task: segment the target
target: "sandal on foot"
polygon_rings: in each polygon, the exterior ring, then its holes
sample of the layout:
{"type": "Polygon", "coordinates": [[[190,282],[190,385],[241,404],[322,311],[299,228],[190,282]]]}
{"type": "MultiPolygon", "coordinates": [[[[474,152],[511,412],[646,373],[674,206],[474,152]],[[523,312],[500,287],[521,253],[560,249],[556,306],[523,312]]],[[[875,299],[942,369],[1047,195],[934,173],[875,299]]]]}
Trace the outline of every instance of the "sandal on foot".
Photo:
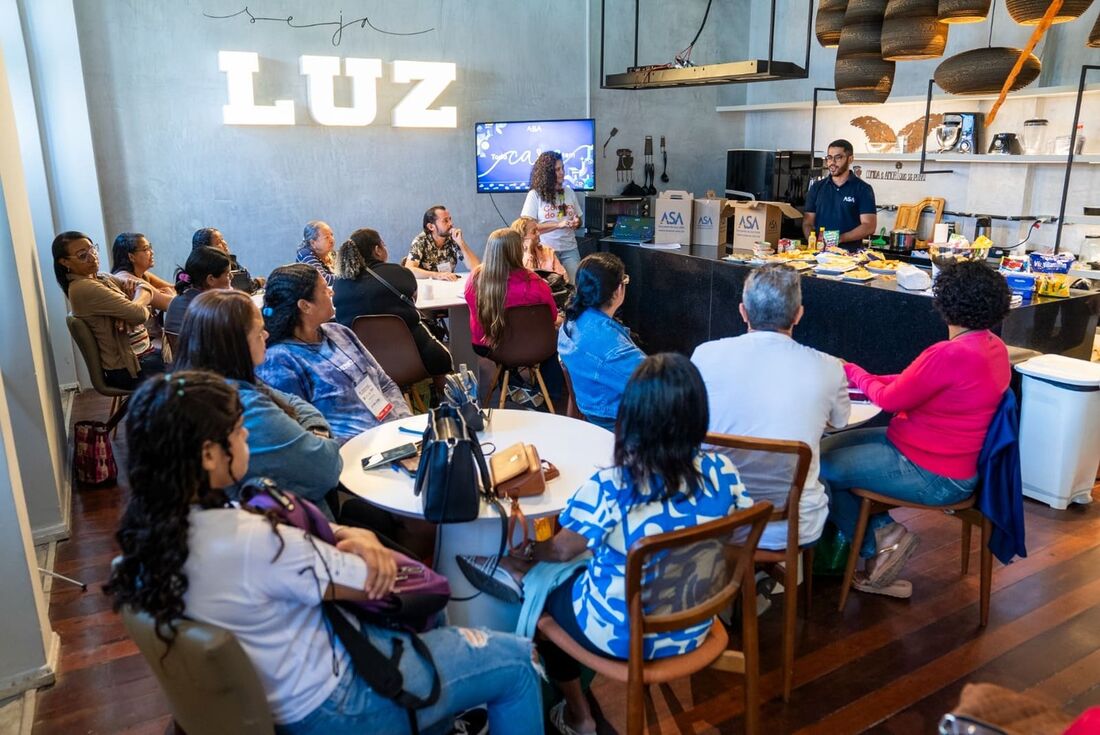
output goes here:
{"type": "Polygon", "coordinates": [[[889,584],[885,585],[873,585],[866,577],[858,576],[852,582],[854,588],[862,592],[887,596],[902,599],[907,599],[911,597],[912,591],[912,585],[908,580],[896,579],[889,584]]]}
{"type": "Polygon", "coordinates": [[[596,730],[583,732],[574,729],[565,722],[565,710],[566,702],[563,700],[552,707],[549,712],[549,718],[552,725],[561,735],[595,735],[596,730]]]}
{"type": "Polygon", "coordinates": [[[870,584],[880,587],[887,586],[895,580],[919,543],[919,538],[900,524],[895,523],[875,530],[877,550],[874,565],[868,576],[870,584]]]}
{"type": "Polygon", "coordinates": [[[522,584],[515,579],[506,569],[499,565],[497,557],[489,556],[477,556],[459,555],[456,559],[458,566],[470,584],[480,591],[507,602],[520,603],[523,599],[523,591],[522,584]]]}

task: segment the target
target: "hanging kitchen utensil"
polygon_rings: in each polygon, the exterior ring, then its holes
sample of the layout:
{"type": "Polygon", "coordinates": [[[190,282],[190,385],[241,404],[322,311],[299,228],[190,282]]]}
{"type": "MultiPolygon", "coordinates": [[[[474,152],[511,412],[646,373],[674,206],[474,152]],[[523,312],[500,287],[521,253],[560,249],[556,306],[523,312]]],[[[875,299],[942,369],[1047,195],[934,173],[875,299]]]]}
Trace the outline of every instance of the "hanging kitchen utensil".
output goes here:
{"type": "Polygon", "coordinates": [[[646,191],[647,195],[653,195],[657,193],[655,186],[655,166],[653,162],[653,141],[652,136],[646,135],[644,141],[644,182],[643,187],[646,191]]]}
{"type": "Polygon", "coordinates": [[[663,165],[661,179],[662,183],[668,183],[670,180],[667,174],[667,162],[668,158],[667,153],[665,136],[661,136],[660,141],[660,147],[663,161],[663,165]]]}

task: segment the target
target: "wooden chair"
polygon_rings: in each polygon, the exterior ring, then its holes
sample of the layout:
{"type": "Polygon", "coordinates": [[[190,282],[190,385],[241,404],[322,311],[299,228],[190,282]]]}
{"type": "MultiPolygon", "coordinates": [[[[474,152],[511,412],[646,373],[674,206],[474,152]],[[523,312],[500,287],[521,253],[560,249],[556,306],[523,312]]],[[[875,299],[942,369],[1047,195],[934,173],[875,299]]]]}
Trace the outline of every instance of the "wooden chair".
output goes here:
{"type": "Polygon", "coordinates": [[[965,576],[969,571],[969,558],[972,526],[981,528],[980,595],[979,601],[980,627],[985,627],[988,622],[991,589],[992,557],[988,544],[992,529],[991,521],[978,510],[977,505],[980,489],[963,502],[947,505],[928,505],[900,500],[868,490],[856,488],[850,492],[862,499],[859,518],[847,562],[838,609],[842,612],[846,604],[859,555],[871,514],[901,507],[929,510],[941,510],[958,518],[963,522],[961,540],[962,544],[961,573],[965,576]]]}
{"type": "Polygon", "coordinates": [[[156,636],[154,619],[144,612],[136,612],[127,606],[122,609],[122,619],[128,633],[138,647],[168,698],[177,729],[188,733],[208,735],[271,735],[275,729],[263,687],[253,665],[232,633],[214,625],[187,620],[177,620],[177,632],[170,649],[156,636]]]}
{"type": "Polygon", "coordinates": [[[69,314],[66,318],[68,329],[85,362],[94,390],[104,396],[112,399],[110,417],[107,422],[108,426],[114,426],[117,434],[117,425],[126,408],[126,402],[132,391],[108,385],[105,380],[98,344],[89,326],[79,317],[69,314]]]}
{"type": "Polygon", "coordinates": [[[799,561],[801,555],[806,616],[810,613],[812,600],[813,545],[801,549],[798,543],[800,517],[799,510],[801,497],[812,458],[812,450],[804,442],[766,439],[708,433],[704,442],[718,447],[733,460],[742,482],[754,500],[768,500],[774,507],[769,522],[786,522],[789,542],[784,550],[757,549],[754,560],[765,567],[769,574],[784,585],[783,668],[783,700],[789,701],[792,689],[798,602],[797,597],[799,561]]]}
{"type": "Polygon", "coordinates": [[[576,398],[570,374],[564,362],[559,355],[559,362],[563,374],[567,396],[566,397],[566,416],[584,421],[587,420],[585,416],[579,409],[576,402],[576,398]]]}
{"type": "Polygon", "coordinates": [[[431,377],[424,364],[407,324],[398,315],[377,315],[359,316],[353,321],[352,330],[379,363],[388,376],[398,385],[404,394],[406,402],[417,411],[422,413],[428,411],[417,391],[411,388],[416,384],[431,377]]]}
{"type": "Polygon", "coordinates": [[[167,353],[171,359],[165,361],[174,363],[178,352],[179,339],[180,335],[178,332],[172,332],[164,329],[163,334],[164,340],[168,348],[167,353]]]}
{"type": "Polygon", "coordinates": [[[489,359],[496,363],[497,369],[489,387],[486,399],[487,404],[497,385],[501,383],[501,394],[499,408],[504,408],[508,393],[509,370],[519,368],[528,368],[535,376],[549,411],[556,414],[554,406],[541,374],[539,365],[557,353],[557,334],[549,307],[543,304],[508,308],[505,312],[505,328],[499,344],[489,355],[489,359]]]}
{"type": "MultiPolygon", "coordinates": [[[[941,197],[928,197],[914,204],[903,204],[898,206],[895,221],[894,229],[910,229],[915,232],[919,231],[920,220],[923,213],[926,209],[932,209],[934,216],[932,227],[941,222],[946,200],[941,197]]],[[[920,240],[918,235],[918,246],[926,246],[927,240],[920,240]]]]}
{"type": "Polygon", "coordinates": [[[753,582],[753,554],[773,507],[765,501],[730,516],[693,527],[641,539],[629,549],[626,567],[626,598],[630,631],[630,650],[627,662],[593,654],[581,646],[548,615],[538,621],[539,632],[584,666],[610,678],[627,684],[627,735],[643,733],[645,686],[681,679],[709,667],[745,675],[745,732],[756,735],[759,723],[759,668],[755,586],[753,582]],[[643,660],[643,635],[680,630],[709,620],[713,622],[704,643],[690,653],[648,661],[643,660]],[[728,634],[717,616],[740,592],[742,605],[742,651],[727,650],[728,634]],[[744,535],[744,542],[732,541],[744,535]]]}

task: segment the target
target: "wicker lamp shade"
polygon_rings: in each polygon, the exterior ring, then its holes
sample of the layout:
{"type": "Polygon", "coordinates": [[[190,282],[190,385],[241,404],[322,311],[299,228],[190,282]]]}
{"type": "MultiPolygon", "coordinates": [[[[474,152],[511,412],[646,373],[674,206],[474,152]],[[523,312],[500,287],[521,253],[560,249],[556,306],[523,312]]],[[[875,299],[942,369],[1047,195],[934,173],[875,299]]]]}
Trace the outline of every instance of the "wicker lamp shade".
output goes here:
{"type": "MultiPolygon", "coordinates": [[[[1020,49],[1004,47],[974,49],[958,54],[943,61],[934,72],[935,83],[946,92],[957,95],[998,94],[1020,55],[1020,49]]],[[[1009,91],[1017,91],[1037,80],[1041,70],[1041,61],[1030,53],[1009,91]]]]}
{"type": "Polygon", "coordinates": [[[885,102],[891,91],[894,74],[894,61],[883,60],[881,52],[881,36],[883,20],[887,4],[886,0],[849,0],[846,10],[837,53],[837,60],[834,72],[834,85],[838,101],[842,104],[875,104],[885,102]]]}
{"type": "Polygon", "coordinates": [[[949,26],[938,20],[938,0],[889,0],[885,11],[881,37],[881,54],[885,60],[900,61],[939,58],[945,50],[949,26]]]}
{"type": "Polygon", "coordinates": [[[1091,31],[1086,46],[1093,48],[1100,48],[1100,16],[1098,16],[1091,31]]]}
{"type": "MultiPolygon", "coordinates": [[[[1038,25],[1050,5],[1049,0],[1006,0],[1006,6],[1009,13],[1015,22],[1021,25],[1038,25]]],[[[1063,5],[1051,22],[1055,24],[1067,22],[1077,19],[1090,7],[1092,0],[1064,0],[1063,5]]]]}
{"type": "Polygon", "coordinates": [[[820,46],[827,48],[834,48],[838,46],[844,22],[845,11],[843,9],[837,10],[830,10],[819,8],[815,24],[815,34],[820,46]]]}
{"type": "Polygon", "coordinates": [[[938,0],[938,19],[942,22],[950,24],[957,23],[968,23],[981,22],[988,16],[991,0],[938,0]]]}

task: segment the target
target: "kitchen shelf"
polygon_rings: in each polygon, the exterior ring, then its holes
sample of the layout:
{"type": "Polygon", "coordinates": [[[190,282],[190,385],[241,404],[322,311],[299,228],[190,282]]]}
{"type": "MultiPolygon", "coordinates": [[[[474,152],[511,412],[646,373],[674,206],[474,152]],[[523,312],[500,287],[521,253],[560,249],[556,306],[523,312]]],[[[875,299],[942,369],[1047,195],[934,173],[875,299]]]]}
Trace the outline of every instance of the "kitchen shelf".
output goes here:
{"type": "MultiPolygon", "coordinates": [[[[782,111],[789,110],[812,109],[813,105],[811,100],[725,106],[717,106],[716,111],[720,113],[736,113],[782,111]]],[[[1077,85],[1060,85],[1018,91],[1011,94],[1006,101],[1019,100],[1040,97],[1076,97],[1077,85]]],[[[934,94],[933,102],[942,102],[991,101],[997,99],[998,94],[960,96],[945,94],[934,94]]],[[[853,109],[867,107],[881,107],[882,105],[924,103],[926,99],[925,94],[892,98],[881,104],[867,105],[844,105],[853,109]]],[[[823,99],[818,102],[818,108],[841,107],[840,103],[833,99],[823,99]]],[[[1100,84],[1089,84],[1085,90],[1085,95],[1100,92],[1100,84]]]]}
{"type": "MultiPolygon", "coordinates": [[[[1051,155],[959,154],[929,153],[926,158],[927,161],[958,164],[996,164],[1009,165],[1028,164],[1065,166],[1068,154],[1051,155]]],[[[866,161],[905,162],[919,162],[920,154],[876,153],[863,153],[855,152],[854,166],[866,161]]],[[[1074,155],[1074,163],[1100,165],[1100,155],[1074,155]]]]}

